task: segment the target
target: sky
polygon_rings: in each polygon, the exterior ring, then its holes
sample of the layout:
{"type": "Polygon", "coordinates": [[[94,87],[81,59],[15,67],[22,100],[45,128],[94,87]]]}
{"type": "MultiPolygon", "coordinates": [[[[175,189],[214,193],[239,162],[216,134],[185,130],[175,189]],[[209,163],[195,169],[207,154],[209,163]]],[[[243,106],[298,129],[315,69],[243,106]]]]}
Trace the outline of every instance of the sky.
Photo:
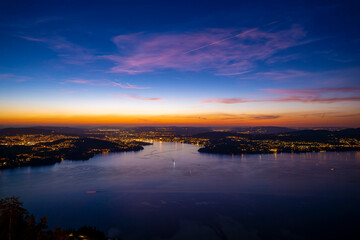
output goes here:
{"type": "Polygon", "coordinates": [[[198,126],[270,126],[303,127],[360,127],[360,4],[355,1],[145,1],[15,1],[1,1],[0,16],[0,125],[84,125],[133,126],[137,125],[198,126]]]}

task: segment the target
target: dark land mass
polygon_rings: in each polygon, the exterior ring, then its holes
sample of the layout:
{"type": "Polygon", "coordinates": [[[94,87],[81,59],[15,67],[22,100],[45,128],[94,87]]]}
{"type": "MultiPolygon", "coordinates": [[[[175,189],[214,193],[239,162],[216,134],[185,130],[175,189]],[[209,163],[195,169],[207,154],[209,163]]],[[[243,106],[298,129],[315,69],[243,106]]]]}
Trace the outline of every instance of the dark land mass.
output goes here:
{"type": "Polygon", "coordinates": [[[204,145],[204,147],[199,149],[199,152],[208,153],[233,154],[258,153],[276,153],[283,152],[294,153],[309,152],[332,151],[360,151],[360,128],[354,129],[346,129],[338,131],[320,130],[308,130],[294,131],[285,133],[273,134],[243,134],[235,132],[212,132],[195,135],[192,137],[199,138],[207,138],[208,140],[204,145]]]}
{"type": "Polygon", "coordinates": [[[136,133],[140,133],[145,132],[145,133],[152,132],[161,133],[161,132],[170,134],[176,136],[190,136],[195,134],[208,132],[211,131],[211,128],[203,127],[180,127],[171,126],[167,127],[140,127],[130,128],[131,131],[136,133]]]}
{"type": "Polygon", "coordinates": [[[95,128],[87,129],[85,133],[87,137],[88,136],[98,137],[105,138],[108,136],[113,136],[118,137],[122,136],[124,138],[144,138],[151,139],[155,140],[156,138],[165,137],[165,138],[178,136],[181,137],[189,137],[195,134],[208,132],[213,130],[211,128],[203,127],[175,127],[171,126],[167,127],[154,127],[148,126],[150,127],[132,127],[124,128],[126,127],[118,128],[120,127],[108,128],[104,127],[100,128],[95,128]]]}
{"type": "Polygon", "coordinates": [[[293,132],[297,130],[292,128],[279,127],[269,126],[266,126],[262,127],[250,127],[232,128],[231,131],[234,132],[252,134],[277,134],[282,133],[293,132]]]}
{"type": "Polygon", "coordinates": [[[25,135],[32,135],[36,134],[49,135],[55,132],[53,131],[48,129],[36,128],[3,128],[5,129],[0,129],[0,136],[6,136],[25,135]]]}
{"type": "Polygon", "coordinates": [[[87,129],[80,128],[68,127],[61,127],[43,126],[38,126],[33,128],[37,128],[40,129],[48,130],[52,131],[56,133],[66,134],[75,135],[81,135],[85,134],[87,129]]]}
{"type": "Polygon", "coordinates": [[[156,141],[180,142],[201,145],[199,152],[229,154],[295,152],[344,151],[360,151],[360,129],[326,130],[297,130],[289,128],[273,127],[250,127],[227,129],[214,129],[203,127],[146,127],[124,128],[109,128],[87,129],[60,127],[34,127],[32,128],[12,128],[0,129],[0,168],[13,168],[23,166],[50,165],[65,160],[86,160],[92,157],[97,153],[136,151],[142,150],[147,143],[138,141],[142,139],[156,141]]]}
{"type": "Polygon", "coordinates": [[[235,132],[227,131],[219,132],[215,131],[213,132],[209,132],[197,134],[192,136],[192,137],[197,138],[214,140],[219,139],[223,139],[229,137],[250,137],[250,135],[248,134],[239,133],[235,132]]]}
{"type": "Polygon", "coordinates": [[[10,168],[14,168],[22,166],[28,166],[51,165],[64,160],[87,160],[93,157],[97,153],[119,152],[130,151],[138,151],[143,149],[142,145],[146,145],[146,143],[136,142],[112,142],[104,140],[89,138],[66,138],[48,142],[41,142],[30,146],[22,145],[0,145],[0,169],[10,168]]]}
{"type": "Polygon", "coordinates": [[[86,133],[85,129],[76,128],[64,127],[55,127],[39,126],[35,126],[37,127],[17,128],[6,128],[0,129],[0,136],[7,136],[26,135],[30,135],[41,134],[43,135],[60,134],[72,136],[76,136],[83,135],[83,137],[86,133]]]}

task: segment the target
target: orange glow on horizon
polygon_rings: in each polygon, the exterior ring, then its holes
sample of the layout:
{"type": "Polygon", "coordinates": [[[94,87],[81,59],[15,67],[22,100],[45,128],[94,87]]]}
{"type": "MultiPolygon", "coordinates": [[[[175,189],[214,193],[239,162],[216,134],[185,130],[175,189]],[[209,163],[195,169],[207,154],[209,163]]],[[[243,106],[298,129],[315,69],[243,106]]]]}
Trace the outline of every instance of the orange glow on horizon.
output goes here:
{"type": "Polygon", "coordinates": [[[0,124],[9,125],[97,125],[122,125],[126,126],[137,125],[164,125],[187,126],[267,126],[310,127],[321,126],[325,127],[330,126],[337,127],[359,127],[360,119],[360,115],[356,117],[334,116],[305,115],[297,113],[295,114],[272,115],[246,114],[231,115],[229,114],[212,114],[190,115],[60,115],[15,115],[17,114],[0,116],[0,124]]]}

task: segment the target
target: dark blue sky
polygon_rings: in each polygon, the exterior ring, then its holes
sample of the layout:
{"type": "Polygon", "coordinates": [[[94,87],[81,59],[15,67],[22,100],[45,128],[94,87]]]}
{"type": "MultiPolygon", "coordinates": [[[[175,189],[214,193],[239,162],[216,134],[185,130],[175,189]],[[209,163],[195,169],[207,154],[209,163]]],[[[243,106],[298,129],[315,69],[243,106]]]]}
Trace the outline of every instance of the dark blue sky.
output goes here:
{"type": "MultiPolygon", "coordinates": [[[[106,116],[104,122],[124,124],[139,123],[153,124],[252,125],[274,124],[283,125],[307,125],[315,122],[319,125],[357,125],[360,118],[360,113],[357,107],[360,100],[360,57],[359,4],[355,1],[98,1],[2,1],[0,13],[0,110],[8,116],[0,119],[4,123],[32,123],[38,121],[60,123],[59,116],[66,116],[63,122],[67,123],[90,116],[106,116]]],[[[90,123],[102,123],[94,118],[90,123]]]]}

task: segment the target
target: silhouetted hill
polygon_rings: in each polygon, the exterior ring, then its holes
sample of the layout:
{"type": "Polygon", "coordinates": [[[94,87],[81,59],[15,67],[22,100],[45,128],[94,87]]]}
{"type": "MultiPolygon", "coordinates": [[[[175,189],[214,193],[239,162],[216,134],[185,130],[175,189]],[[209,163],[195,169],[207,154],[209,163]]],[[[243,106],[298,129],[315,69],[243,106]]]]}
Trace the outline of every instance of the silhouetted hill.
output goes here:
{"type": "Polygon", "coordinates": [[[59,162],[63,159],[78,160],[87,160],[94,156],[96,153],[107,152],[139,151],[143,149],[142,143],[136,142],[131,143],[119,142],[109,142],[111,141],[89,138],[68,138],[64,139],[60,139],[52,142],[40,143],[31,146],[15,145],[0,145],[0,155],[3,163],[6,162],[6,164],[0,164],[0,168],[12,168],[22,166],[50,165],[59,162]]]}
{"type": "Polygon", "coordinates": [[[336,132],[336,135],[340,137],[344,137],[360,139],[360,128],[350,128],[346,129],[336,132]]]}
{"type": "MultiPolygon", "coordinates": [[[[296,131],[292,128],[290,132],[282,133],[264,133],[255,132],[255,133],[243,131],[247,133],[242,133],[230,131],[223,131],[221,132],[215,131],[203,133],[193,135],[192,137],[196,138],[213,139],[215,140],[224,139],[228,137],[240,137],[248,139],[257,140],[264,140],[269,139],[285,141],[295,141],[318,142],[326,142],[333,141],[339,138],[351,138],[360,139],[360,129],[358,128],[356,129],[353,128],[349,129],[345,129],[340,131],[318,130],[300,130],[296,131]]],[[[273,128],[274,132],[281,131],[281,129],[274,129],[273,128]]],[[[267,131],[271,132],[271,130],[267,131]]]]}
{"type": "Polygon", "coordinates": [[[0,136],[6,136],[25,135],[30,135],[39,134],[48,135],[54,133],[54,130],[35,128],[3,128],[5,129],[0,129],[0,136]]]}
{"type": "Polygon", "coordinates": [[[295,141],[321,142],[326,142],[331,141],[337,138],[353,138],[360,139],[360,129],[348,128],[350,129],[345,129],[340,131],[318,130],[305,130],[297,131],[280,135],[277,137],[282,140],[295,141]]]}
{"type": "Polygon", "coordinates": [[[75,135],[81,135],[85,133],[84,129],[77,128],[63,127],[55,127],[39,126],[35,126],[37,127],[17,128],[8,128],[0,129],[0,136],[5,136],[26,135],[33,135],[38,134],[47,135],[54,134],[75,135]]]}
{"type": "Polygon", "coordinates": [[[251,134],[277,134],[282,133],[293,132],[297,130],[295,129],[283,127],[265,126],[262,126],[258,127],[242,127],[230,129],[233,131],[238,132],[247,132],[251,134]]]}
{"type": "Polygon", "coordinates": [[[177,127],[172,126],[168,127],[138,127],[132,128],[130,129],[137,133],[142,132],[155,132],[159,133],[163,132],[163,133],[167,132],[172,134],[176,136],[190,136],[195,134],[207,132],[211,131],[211,128],[203,127],[177,127]]]}
{"type": "Polygon", "coordinates": [[[86,129],[79,128],[67,127],[61,127],[43,126],[36,126],[32,128],[34,128],[48,130],[55,131],[53,132],[64,134],[72,134],[77,135],[84,134],[86,131],[86,129]]]}
{"type": "Polygon", "coordinates": [[[301,131],[297,131],[278,136],[277,138],[280,139],[284,141],[302,141],[313,142],[326,141],[333,138],[335,133],[327,130],[299,130],[301,131]]]}
{"type": "Polygon", "coordinates": [[[199,152],[210,153],[233,154],[256,153],[289,152],[293,153],[300,152],[340,151],[359,151],[360,147],[359,146],[360,133],[359,129],[347,129],[343,130],[337,131],[321,130],[304,130],[278,134],[243,134],[242,136],[233,132],[213,132],[196,135],[200,137],[210,139],[204,146],[198,150],[199,152]]]}
{"type": "Polygon", "coordinates": [[[247,137],[250,135],[248,134],[243,134],[234,132],[226,131],[219,132],[217,131],[211,131],[213,132],[208,132],[196,134],[191,137],[197,138],[210,139],[219,139],[228,137],[232,136],[241,137],[247,137]]]}

